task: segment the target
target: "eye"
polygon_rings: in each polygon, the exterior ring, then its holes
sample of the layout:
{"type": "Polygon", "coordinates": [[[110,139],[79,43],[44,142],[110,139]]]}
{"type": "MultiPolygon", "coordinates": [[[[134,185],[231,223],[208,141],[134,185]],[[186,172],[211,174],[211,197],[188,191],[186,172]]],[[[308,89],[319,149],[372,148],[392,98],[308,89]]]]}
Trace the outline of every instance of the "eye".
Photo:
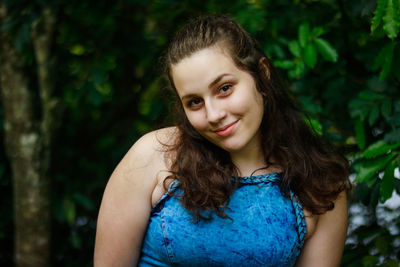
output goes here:
{"type": "Polygon", "coordinates": [[[195,98],[187,102],[187,106],[190,108],[196,108],[200,106],[202,102],[202,99],[200,98],[195,98]]]}
{"type": "Polygon", "coordinates": [[[232,87],[232,85],[230,84],[227,84],[223,85],[223,86],[219,88],[219,93],[224,94],[226,94],[230,92],[232,87]]]}

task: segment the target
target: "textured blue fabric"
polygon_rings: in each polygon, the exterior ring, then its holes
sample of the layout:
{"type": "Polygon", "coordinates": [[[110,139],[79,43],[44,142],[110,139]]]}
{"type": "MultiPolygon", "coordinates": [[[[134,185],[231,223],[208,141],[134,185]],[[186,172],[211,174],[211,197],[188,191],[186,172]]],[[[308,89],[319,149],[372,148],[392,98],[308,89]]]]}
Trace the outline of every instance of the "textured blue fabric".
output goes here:
{"type": "Polygon", "coordinates": [[[289,193],[292,200],[285,198],[279,190],[280,175],[270,174],[240,178],[240,185],[231,196],[227,212],[232,219],[225,219],[214,215],[212,221],[202,221],[195,223],[191,222],[192,216],[180,205],[179,195],[182,191],[179,187],[179,182],[173,181],[169,187],[169,192],[176,192],[178,196],[164,195],[151,211],[151,217],[142,247],[140,260],[138,266],[293,266],[303,245],[306,232],[306,226],[302,207],[293,193],[289,193]]]}

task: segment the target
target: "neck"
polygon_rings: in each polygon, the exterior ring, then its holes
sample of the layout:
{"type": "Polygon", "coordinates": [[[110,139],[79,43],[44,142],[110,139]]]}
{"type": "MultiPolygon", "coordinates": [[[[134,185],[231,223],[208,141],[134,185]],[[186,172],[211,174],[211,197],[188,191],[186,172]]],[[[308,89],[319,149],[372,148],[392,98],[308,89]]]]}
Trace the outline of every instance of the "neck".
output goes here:
{"type": "Polygon", "coordinates": [[[231,152],[230,154],[232,161],[238,169],[240,176],[248,176],[253,175],[264,174],[268,172],[265,168],[266,164],[264,158],[263,152],[260,146],[250,147],[244,150],[236,152],[231,152]]]}

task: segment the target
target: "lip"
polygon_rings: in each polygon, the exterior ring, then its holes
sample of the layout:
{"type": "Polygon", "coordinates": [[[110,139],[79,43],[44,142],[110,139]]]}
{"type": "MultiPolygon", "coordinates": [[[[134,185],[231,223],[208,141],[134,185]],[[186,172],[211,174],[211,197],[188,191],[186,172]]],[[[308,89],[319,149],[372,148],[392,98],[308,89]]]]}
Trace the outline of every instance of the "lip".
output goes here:
{"type": "Polygon", "coordinates": [[[218,136],[224,137],[230,135],[233,131],[236,125],[239,120],[236,121],[220,128],[214,131],[218,136]]]}

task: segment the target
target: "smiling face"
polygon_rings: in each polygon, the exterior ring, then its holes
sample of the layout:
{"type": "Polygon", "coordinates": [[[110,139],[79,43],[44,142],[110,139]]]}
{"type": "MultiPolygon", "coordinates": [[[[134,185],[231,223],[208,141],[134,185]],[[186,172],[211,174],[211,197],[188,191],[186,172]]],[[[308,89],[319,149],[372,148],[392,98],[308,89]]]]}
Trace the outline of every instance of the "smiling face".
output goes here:
{"type": "Polygon", "coordinates": [[[213,46],[194,53],[190,56],[185,58],[171,68],[172,78],[188,119],[192,126],[205,138],[214,144],[231,153],[251,152],[260,149],[260,127],[263,116],[263,98],[256,88],[253,77],[248,73],[238,68],[229,55],[218,46],[213,46]]]}

